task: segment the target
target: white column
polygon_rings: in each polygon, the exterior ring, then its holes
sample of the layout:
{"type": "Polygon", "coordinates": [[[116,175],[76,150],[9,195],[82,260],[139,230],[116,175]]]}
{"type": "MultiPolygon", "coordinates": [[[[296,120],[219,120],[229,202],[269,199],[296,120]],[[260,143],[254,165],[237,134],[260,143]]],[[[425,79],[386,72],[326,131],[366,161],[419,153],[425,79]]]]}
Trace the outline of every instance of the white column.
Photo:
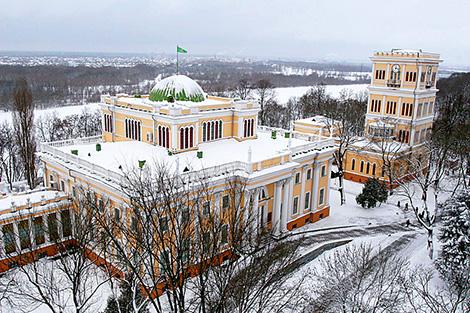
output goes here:
{"type": "Polygon", "coordinates": [[[281,208],[282,187],[282,181],[277,181],[276,184],[274,199],[273,213],[272,216],[272,226],[274,231],[274,235],[279,235],[281,230],[280,228],[281,208]]]}
{"type": "Polygon", "coordinates": [[[422,69],[422,65],[418,65],[417,78],[416,86],[418,86],[418,89],[421,89],[421,79],[422,69]]]}
{"type": "Polygon", "coordinates": [[[176,125],[172,124],[170,130],[171,128],[171,148],[175,150],[179,149],[178,148],[178,144],[177,140],[178,136],[177,129],[176,125]]]}
{"type": "Polygon", "coordinates": [[[19,233],[18,224],[16,221],[12,223],[13,227],[13,232],[15,239],[16,247],[16,251],[19,255],[21,253],[21,249],[20,238],[19,233]]]}
{"type": "Polygon", "coordinates": [[[311,195],[312,201],[310,208],[311,211],[313,211],[317,209],[318,197],[318,184],[320,173],[320,165],[318,162],[314,162],[313,178],[312,197],[311,195]]]}
{"type": "Polygon", "coordinates": [[[306,166],[303,166],[301,169],[301,192],[298,210],[301,213],[303,213],[304,209],[305,197],[305,193],[306,175],[306,166]]]}
{"type": "Polygon", "coordinates": [[[259,224],[259,218],[260,214],[259,209],[259,190],[260,189],[256,188],[253,193],[253,200],[252,217],[251,215],[252,221],[252,229],[253,235],[256,234],[257,230],[261,228],[259,224]]]}
{"type": "Polygon", "coordinates": [[[329,161],[328,159],[328,164],[327,168],[328,174],[328,184],[327,191],[325,193],[325,202],[328,207],[329,205],[329,197],[331,182],[331,175],[332,159],[330,159],[329,161]]]}
{"type": "Polygon", "coordinates": [[[194,132],[195,130],[194,136],[193,134],[194,141],[195,139],[194,146],[198,147],[199,141],[199,122],[196,122],[194,132]]]}
{"type": "Polygon", "coordinates": [[[241,116],[238,116],[238,132],[237,136],[238,138],[242,138],[243,136],[243,131],[244,131],[243,127],[244,123],[243,124],[244,120],[241,116]]]}
{"type": "Polygon", "coordinates": [[[284,181],[284,186],[283,190],[284,190],[283,198],[283,202],[281,216],[281,232],[286,232],[287,230],[287,225],[289,217],[289,213],[292,208],[290,205],[290,200],[289,202],[290,196],[290,182],[291,178],[288,179],[284,181]]]}

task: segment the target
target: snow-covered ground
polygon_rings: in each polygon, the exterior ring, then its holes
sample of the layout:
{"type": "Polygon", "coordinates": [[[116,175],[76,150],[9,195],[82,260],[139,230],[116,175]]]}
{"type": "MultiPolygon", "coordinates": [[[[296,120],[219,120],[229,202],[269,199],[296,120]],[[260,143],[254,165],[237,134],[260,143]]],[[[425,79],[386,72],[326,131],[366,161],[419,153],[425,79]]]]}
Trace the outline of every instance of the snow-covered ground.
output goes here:
{"type": "MultiPolygon", "coordinates": [[[[277,101],[281,104],[285,104],[292,97],[298,98],[305,94],[305,93],[314,86],[301,86],[299,87],[285,87],[275,88],[277,101]]],[[[341,91],[346,90],[350,90],[354,93],[367,91],[367,84],[351,84],[349,85],[325,85],[326,93],[335,98],[339,97],[341,91]]]]}
{"type": "MultiPolygon", "coordinates": [[[[89,110],[91,113],[99,108],[99,103],[89,103],[84,105],[70,106],[65,106],[61,107],[44,109],[40,110],[35,110],[35,119],[43,118],[43,117],[56,114],[57,116],[62,118],[66,116],[82,113],[84,110],[89,110]]],[[[4,121],[11,123],[12,119],[12,112],[0,111],[0,123],[4,121]]]]}

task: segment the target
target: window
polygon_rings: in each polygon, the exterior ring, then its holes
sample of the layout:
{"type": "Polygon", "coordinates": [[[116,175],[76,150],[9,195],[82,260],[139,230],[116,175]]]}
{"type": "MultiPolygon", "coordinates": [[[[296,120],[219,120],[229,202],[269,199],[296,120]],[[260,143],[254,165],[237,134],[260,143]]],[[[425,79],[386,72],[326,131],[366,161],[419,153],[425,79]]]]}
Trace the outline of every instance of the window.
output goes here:
{"type": "Polygon", "coordinates": [[[157,144],[165,148],[169,148],[169,136],[170,132],[169,127],[163,126],[159,125],[161,126],[158,126],[158,142],[157,144]]]}
{"type": "Polygon", "coordinates": [[[61,216],[62,230],[63,237],[68,237],[72,235],[72,225],[71,221],[70,212],[69,210],[65,210],[60,212],[61,216]]]}
{"type": "Polygon", "coordinates": [[[134,120],[130,119],[126,119],[125,121],[125,125],[126,127],[125,132],[126,138],[141,141],[141,122],[139,121],[134,120]]]}
{"type": "Polygon", "coordinates": [[[292,214],[294,215],[298,213],[298,207],[299,197],[294,197],[293,205],[292,214]]]}
{"type": "Polygon", "coordinates": [[[223,124],[222,120],[217,120],[219,121],[211,121],[203,122],[203,127],[202,136],[203,134],[202,141],[204,142],[213,140],[218,139],[223,137],[223,124]]]}
{"type": "Polygon", "coordinates": [[[184,127],[180,128],[180,149],[185,149],[192,148],[194,145],[194,127],[190,126],[188,127],[184,127]]]}
{"type": "Polygon", "coordinates": [[[372,101],[371,99],[371,112],[380,113],[381,111],[381,100],[377,100],[373,99],[372,101]]]}
{"type": "Polygon", "coordinates": [[[412,103],[402,103],[401,114],[401,115],[405,116],[409,116],[408,117],[412,115],[412,107],[413,107],[412,103]]]}
{"type": "Polygon", "coordinates": [[[147,132],[146,137],[148,142],[153,142],[153,133],[151,132],[147,132]]]}
{"type": "Polygon", "coordinates": [[[222,199],[222,208],[225,209],[229,208],[229,205],[230,199],[229,195],[224,195],[222,199]]]}
{"type": "Polygon", "coordinates": [[[55,189],[54,178],[55,177],[51,174],[49,177],[50,187],[53,189],[55,189]]]}
{"type": "Polygon", "coordinates": [[[137,233],[138,229],[138,226],[137,219],[134,215],[132,218],[131,216],[131,221],[130,226],[131,230],[133,233],[137,233]]]}
{"type": "Polygon", "coordinates": [[[381,80],[385,79],[385,75],[386,71],[384,70],[376,70],[375,75],[375,79],[377,79],[381,80]]]}
{"type": "Polygon", "coordinates": [[[118,224],[120,223],[121,218],[120,209],[118,208],[114,208],[114,222],[118,224]]]}
{"type": "Polygon", "coordinates": [[[203,208],[202,212],[203,216],[207,217],[208,216],[210,215],[210,201],[207,201],[203,203],[203,208]]]}
{"type": "Polygon", "coordinates": [[[310,192],[306,192],[305,197],[305,204],[304,209],[307,210],[309,209],[310,197],[310,192]]]}
{"type": "Polygon", "coordinates": [[[369,174],[370,168],[370,164],[371,163],[367,162],[366,169],[366,174],[369,174]]]}
{"type": "Polygon", "coordinates": [[[202,235],[202,241],[203,249],[208,250],[210,247],[210,233],[208,232],[203,232],[202,235]]]}
{"type": "Polygon", "coordinates": [[[62,179],[60,182],[61,189],[59,190],[64,191],[65,191],[65,183],[62,179]]]}
{"type": "Polygon", "coordinates": [[[306,179],[309,180],[311,179],[311,171],[313,170],[309,169],[308,168],[307,173],[306,177],[307,175],[306,179]]]}
{"type": "Polygon", "coordinates": [[[251,118],[252,119],[245,119],[244,122],[244,137],[250,137],[254,136],[254,127],[255,119],[251,118]]]}
{"type": "Polygon", "coordinates": [[[321,176],[324,177],[326,176],[326,167],[324,164],[321,169],[321,176]]]}
{"type": "Polygon", "coordinates": [[[184,238],[182,242],[182,262],[185,263],[189,261],[190,253],[190,239],[188,238],[184,238]]]}
{"type": "Polygon", "coordinates": [[[181,220],[182,224],[185,224],[189,222],[190,218],[190,212],[189,207],[185,206],[181,208],[181,220]]]}
{"type": "Polygon", "coordinates": [[[99,198],[98,201],[98,211],[101,213],[105,212],[104,211],[104,203],[102,198],[99,198]]]}
{"type": "Polygon", "coordinates": [[[29,220],[23,220],[18,223],[18,230],[20,242],[20,246],[21,250],[23,250],[31,247],[30,229],[29,224],[29,220]]]}
{"type": "Polygon", "coordinates": [[[169,270],[170,260],[170,255],[168,251],[166,250],[165,250],[161,252],[159,258],[158,257],[160,275],[162,275],[169,270]]]}
{"type": "Polygon", "coordinates": [[[405,130],[399,130],[398,137],[398,141],[404,143],[409,143],[409,131],[405,130]]]}
{"type": "Polygon", "coordinates": [[[295,176],[295,184],[299,184],[300,182],[300,173],[296,173],[295,176]]]}
{"type": "Polygon", "coordinates": [[[228,226],[229,225],[225,224],[223,226],[222,224],[221,231],[221,243],[223,244],[227,244],[228,242],[228,226]]]}
{"type": "Polygon", "coordinates": [[[361,161],[360,166],[360,171],[361,173],[364,172],[364,161],[361,161]]]}
{"type": "Polygon", "coordinates": [[[41,216],[34,218],[33,223],[33,234],[35,242],[36,245],[40,245],[45,243],[44,226],[43,221],[43,217],[41,216]]]}
{"type": "Polygon", "coordinates": [[[104,128],[105,132],[113,132],[113,123],[112,116],[109,114],[104,114],[104,128]]]}
{"type": "Polygon", "coordinates": [[[14,233],[14,228],[13,224],[7,224],[2,227],[3,235],[3,243],[6,255],[7,254],[16,253],[16,241],[14,233]]]}
{"type": "Polygon", "coordinates": [[[163,233],[164,232],[168,231],[168,221],[167,217],[160,217],[159,220],[160,231],[163,233]]]}
{"type": "Polygon", "coordinates": [[[397,102],[393,101],[387,101],[386,112],[388,114],[394,114],[392,115],[396,114],[397,102]]]}
{"type": "Polygon", "coordinates": [[[76,187],[74,186],[72,186],[72,197],[76,198],[77,194],[76,193],[76,187]]]}
{"type": "Polygon", "coordinates": [[[49,238],[51,242],[57,241],[59,238],[58,228],[57,219],[56,213],[52,213],[47,216],[47,220],[48,228],[49,238]]]}
{"type": "Polygon", "coordinates": [[[372,175],[375,176],[376,174],[376,164],[374,163],[372,167],[372,175]]]}
{"type": "Polygon", "coordinates": [[[355,169],[355,165],[356,161],[357,160],[353,159],[352,158],[351,169],[353,172],[355,169]]]}
{"type": "Polygon", "coordinates": [[[324,196],[325,190],[323,187],[321,190],[320,188],[319,195],[319,205],[323,205],[324,203],[324,196]]]}

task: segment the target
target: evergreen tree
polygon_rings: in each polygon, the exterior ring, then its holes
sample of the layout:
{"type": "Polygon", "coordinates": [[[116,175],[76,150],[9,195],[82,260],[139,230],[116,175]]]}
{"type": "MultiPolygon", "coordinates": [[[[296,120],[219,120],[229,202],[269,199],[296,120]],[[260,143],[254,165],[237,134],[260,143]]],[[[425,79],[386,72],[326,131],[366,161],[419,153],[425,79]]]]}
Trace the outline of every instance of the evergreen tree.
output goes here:
{"type": "Polygon", "coordinates": [[[467,274],[470,267],[470,192],[465,192],[449,199],[439,207],[443,213],[442,220],[442,230],[439,238],[442,243],[442,249],[441,254],[438,260],[438,267],[440,271],[444,276],[453,280],[457,279],[461,272],[467,274]]]}
{"type": "Polygon", "coordinates": [[[370,178],[364,185],[362,192],[356,198],[356,202],[364,208],[369,208],[376,207],[378,203],[382,203],[386,201],[388,197],[388,194],[386,186],[384,182],[382,182],[375,178],[370,178]]]}
{"type": "Polygon", "coordinates": [[[128,275],[128,280],[121,281],[120,285],[120,289],[121,293],[117,299],[113,296],[109,297],[107,303],[107,307],[103,313],[148,313],[149,311],[146,304],[143,302],[147,302],[146,298],[142,294],[140,290],[136,290],[128,281],[134,281],[132,279],[132,275],[128,275]]]}

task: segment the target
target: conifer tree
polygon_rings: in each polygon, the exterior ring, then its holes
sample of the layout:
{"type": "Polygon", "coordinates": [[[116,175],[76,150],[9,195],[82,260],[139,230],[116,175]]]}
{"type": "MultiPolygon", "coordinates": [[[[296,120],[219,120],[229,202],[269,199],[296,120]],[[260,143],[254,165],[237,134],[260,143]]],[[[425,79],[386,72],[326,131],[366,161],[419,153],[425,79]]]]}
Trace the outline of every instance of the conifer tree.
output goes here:
{"type": "Polygon", "coordinates": [[[364,208],[372,208],[377,206],[377,203],[382,203],[386,201],[388,197],[388,194],[386,186],[384,182],[382,182],[375,178],[370,178],[364,185],[362,192],[356,198],[356,202],[364,208]]]}

